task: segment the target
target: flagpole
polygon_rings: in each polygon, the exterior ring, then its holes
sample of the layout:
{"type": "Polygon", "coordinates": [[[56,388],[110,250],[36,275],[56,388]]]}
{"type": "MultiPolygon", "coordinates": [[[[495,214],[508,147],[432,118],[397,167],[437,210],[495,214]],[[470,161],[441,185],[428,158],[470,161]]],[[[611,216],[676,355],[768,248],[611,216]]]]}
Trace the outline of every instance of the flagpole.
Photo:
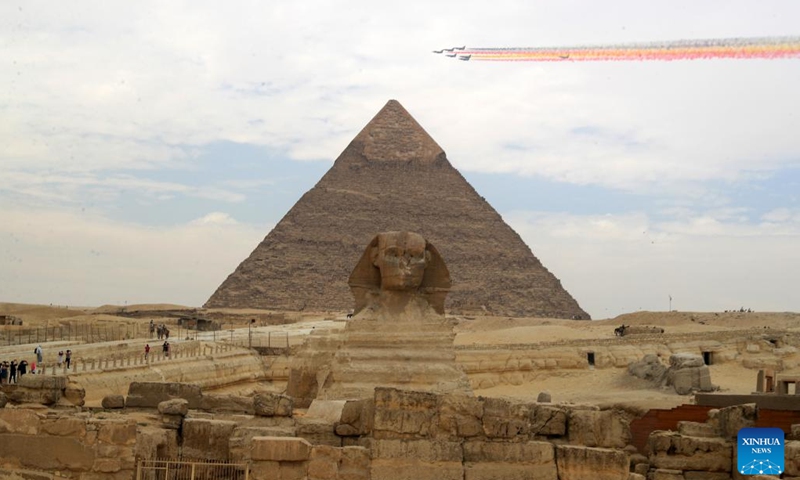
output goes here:
{"type": "Polygon", "coordinates": [[[672,310],[671,306],[672,298],[670,293],[669,298],[669,310],[667,311],[671,312],[672,310]]]}

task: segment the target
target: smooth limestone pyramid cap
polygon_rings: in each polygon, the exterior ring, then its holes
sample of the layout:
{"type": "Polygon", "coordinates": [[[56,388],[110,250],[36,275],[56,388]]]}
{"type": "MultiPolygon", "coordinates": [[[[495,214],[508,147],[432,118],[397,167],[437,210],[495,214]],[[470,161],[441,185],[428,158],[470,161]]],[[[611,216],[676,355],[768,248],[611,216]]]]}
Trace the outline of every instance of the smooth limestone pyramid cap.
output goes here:
{"type": "Polygon", "coordinates": [[[448,161],[444,151],[399,102],[391,99],[354,138],[319,182],[303,196],[255,249],[218,288],[205,304],[205,308],[253,308],[297,310],[347,311],[355,304],[346,281],[368,243],[381,231],[416,231],[437,247],[449,269],[453,285],[445,305],[447,312],[585,319],[589,317],[495,210],[483,199],[448,161]]]}

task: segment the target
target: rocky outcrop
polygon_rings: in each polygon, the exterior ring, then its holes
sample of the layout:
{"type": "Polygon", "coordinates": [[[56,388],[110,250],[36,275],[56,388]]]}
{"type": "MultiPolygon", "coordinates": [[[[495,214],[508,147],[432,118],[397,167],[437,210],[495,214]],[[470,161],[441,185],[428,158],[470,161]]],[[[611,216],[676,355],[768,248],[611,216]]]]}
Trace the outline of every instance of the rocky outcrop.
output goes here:
{"type": "Polygon", "coordinates": [[[678,394],[683,395],[687,395],[695,391],[706,392],[713,391],[714,387],[711,382],[710,373],[708,367],[704,362],[703,357],[699,355],[684,353],[679,354],[674,354],[670,356],[670,367],[666,374],[666,384],[673,387],[678,394]]]}

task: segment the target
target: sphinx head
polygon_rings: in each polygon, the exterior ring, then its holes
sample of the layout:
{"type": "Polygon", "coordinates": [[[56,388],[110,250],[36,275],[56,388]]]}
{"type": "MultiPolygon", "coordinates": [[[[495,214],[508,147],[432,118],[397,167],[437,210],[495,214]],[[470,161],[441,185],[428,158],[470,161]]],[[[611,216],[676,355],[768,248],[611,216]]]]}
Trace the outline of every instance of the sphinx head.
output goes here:
{"type": "Polygon", "coordinates": [[[419,234],[411,232],[384,232],[376,236],[367,247],[349,279],[349,284],[356,299],[356,313],[364,308],[375,293],[382,291],[421,296],[439,313],[444,313],[444,300],[450,286],[449,272],[437,250],[419,234]]]}

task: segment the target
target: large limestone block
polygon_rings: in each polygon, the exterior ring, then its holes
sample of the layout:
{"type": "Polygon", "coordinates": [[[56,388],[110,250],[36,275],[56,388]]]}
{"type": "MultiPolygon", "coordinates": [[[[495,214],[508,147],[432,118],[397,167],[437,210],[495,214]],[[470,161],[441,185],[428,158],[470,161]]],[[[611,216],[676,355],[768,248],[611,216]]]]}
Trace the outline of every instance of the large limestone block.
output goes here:
{"type": "Polygon", "coordinates": [[[629,472],[629,455],[623,451],[607,449],[564,445],[560,445],[556,447],[556,462],[559,480],[627,480],[629,472]]]}
{"type": "Polygon", "coordinates": [[[221,394],[203,394],[201,398],[201,402],[200,409],[215,412],[233,412],[254,415],[254,398],[245,396],[221,394]]]}
{"type": "Polygon", "coordinates": [[[253,437],[251,453],[251,459],[255,461],[299,462],[309,460],[312,449],[312,445],[303,438],[279,437],[253,437]]]}
{"type": "Polygon", "coordinates": [[[511,439],[517,437],[527,437],[530,432],[530,428],[531,406],[525,404],[513,403],[506,400],[495,398],[486,398],[484,401],[484,413],[482,419],[484,434],[489,438],[511,439]]]}
{"type": "Polygon", "coordinates": [[[707,423],[703,423],[687,421],[679,421],[677,425],[678,432],[682,435],[696,437],[704,437],[709,438],[718,436],[717,430],[714,425],[707,423]]]}
{"type": "Polygon", "coordinates": [[[164,415],[168,415],[187,416],[189,409],[189,405],[188,401],[182,398],[175,398],[177,399],[167,400],[159,403],[157,407],[159,412],[164,415]]]}
{"type": "Polygon", "coordinates": [[[9,399],[15,403],[36,403],[44,405],[55,405],[62,397],[63,392],[67,385],[67,378],[63,376],[35,375],[25,375],[20,378],[18,383],[9,394],[9,399]]]}
{"type": "Polygon", "coordinates": [[[439,414],[439,431],[452,437],[470,438],[481,435],[483,431],[482,419],[484,412],[483,402],[479,399],[475,397],[460,395],[443,395],[439,397],[440,403],[438,408],[439,414]]]}
{"type": "Polygon", "coordinates": [[[582,410],[574,409],[569,412],[568,427],[568,436],[570,444],[592,447],[617,448],[623,448],[630,443],[632,437],[629,424],[622,413],[614,410],[582,410]]]}
{"type": "Polygon", "coordinates": [[[125,407],[125,396],[118,394],[104,396],[101,402],[101,406],[105,409],[121,409],[125,407]]]}
{"type": "Polygon", "coordinates": [[[666,469],[655,469],[649,476],[650,480],[685,480],[682,470],[666,469]]]}
{"type": "Polygon", "coordinates": [[[72,417],[59,417],[55,418],[49,418],[41,421],[41,432],[50,435],[82,437],[86,434],[86,423],[84,419],[72,417]]]}
{"type": "Polygon", "coordinates": [[[177,431],[153,427],[144,426],[137,428],[137,434],[135,448],[135,456],[139,458],[173,458],[177,457],[179,450],[177,431]]]}
{"type": "Polygon", "coordinates": [[[136,438],[136,431],[137,425],[135,419],[100,419],[89,422],[97,427],[97,437],[98,441],[104,442],[115,445],[131,445],[135,444],[136,438]]]}
{"type": "Polygon", "coordinates": [[[464,444],[464,470],[466,480],[524,479],[547,480],[556,480],[557,472],[553,445],[546,442],[536,442],[514,443],[471,441],[464,444]]]}
{"type": "Polygon", "coordinates": [[[265,426],[245,427],[239,426],[234,431],[229,441],[230,460],[238,462],[250,460],[252,440],[255,437],[295,437],[296,432],[293,427],[269,426],[265,426]]]}
{"type": "Polygon", "coordinates": [[[787,441],[785,445],[784,455],[786,463],[785,470],[785,475],[800,477],[800,441],[787,441]]]}
{"type": "Polygon", "coordinates": [[[314,445],[328,445],[338,447],[342,447],[342,438],[336,435],[334,424],[321,419],[300,417],[296,419],[296,436],[304,438],[314,445]]]}
{"type": "Polygon", "coordinates": [[[533,408],[530,431],[531,435],[537,435],[550,437],[557,436],[564,436],[567,431],[567,424],[568,418],[566,410],[561,407],[549,405],[535,405],[533,408]]]}
{"type": "Polygon", "coordinates": [[[63,391],[63,399],[75,406],[85,406],[85,390],[80,383],[69,381],[63,391]]]}
{"type": "Polygon", "coordinates": [[[719,409],[716,414],[715,419],[719,429],[719,433],[724,437],[730,439],[734,439],[738,437],[738,431],[742,428],[753,427],[757,418],[758,412],[757,406],[754,402],[749,404],[737,405],[719,409]]]}
{"type": "Polygon", "coordinates": [[[360,400],[347,400],[342,408],[340,420],[335,424],[335,431],[338,436],[355,436],[366,435],[372,432],[374,416],[374,399],[362,399],[360,400]]]}
{"type": "Polygon", "coordinates": [[[157,408],[158,404],[164,401],[179,398],[185,398],[189,403],[189,408],[194,409],[200,408],[202,394],[200,386],[191,384],[163,382],[132,382],[129,387],[126,403],[128,407],[151,408],[157,408]]]}
{"type": "Polygon", "coordinates": [[[229,421],[186,418],[183,423],[183,456],[197,458],[205,458],[215,460],[229,460],[229,439],[236,426],[235,422],[229,421]]]}
{"type": "Polygon", "coordinates": [[[409,438],[430,436],[437,409],[437,395],[432,393],[408,391],[389,388],[375,388],[375,403],[374,434],[375,438],[391,438],[399,435],[409,438]]]}
{"type": "Polygon", "coordinates": [[[0,434],[0,450],[4,462],[16,464],[26,468],[49,471],[68,470],[79,472],[88,472],[93,466],[95,459],[95,455],[91,447],[83,444],[80,439],[69,437],[36,435],[0,434]]]}
{"type": "Polygon", "coordinates": [[[719,472],[731,472],[733,445],[720,438],[704,438],[683,436],[677,433],[668,431],[655,431],[650,436],[648,440],[649,459],[652,465],[657,468],[719,472]]]}
{"type": "Polygon", "coordinates": [[[463,480],[463,456],[460,443],[456,442],[419,440],[374,440],[370,442],[371,460],[371,480],[463,480]]]}
{"type": "Polygon", "coordinates": [[[31,435],[35,435],[39,433],[39,429],[41,425],[41,420],[39,415],[33,410],[21,409],[9,410],[11,409],[0,410],[0,433],[15,433],[31,435]]]}
{"type": "Polygon", "coordinates": [[[255,415],[269,417],[277,416],[280,417],[291,417],[293,413],[293,406],[294,402],[292,397],[285,395],[272,393],[260,392],[253,397],[253,403],[255,415]]]}

